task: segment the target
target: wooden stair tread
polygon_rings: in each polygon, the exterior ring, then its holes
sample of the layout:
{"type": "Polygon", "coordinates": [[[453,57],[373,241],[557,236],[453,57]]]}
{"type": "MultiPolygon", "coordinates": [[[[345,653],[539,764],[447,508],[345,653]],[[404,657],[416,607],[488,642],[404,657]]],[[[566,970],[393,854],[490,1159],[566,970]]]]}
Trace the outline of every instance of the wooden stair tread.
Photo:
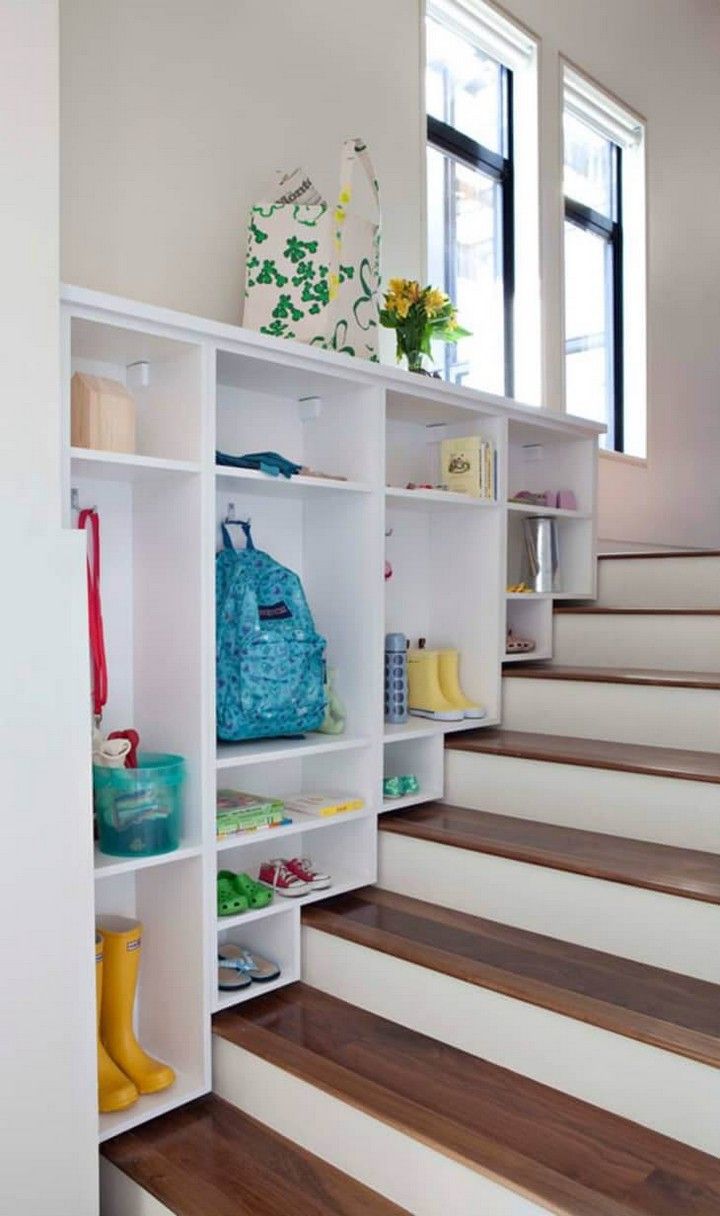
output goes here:
{"type": "Polygon", "coordinates": [[[401,1216],[406,1211],[214,1095],[209,1095],[104,1143],[100,1149],[104,1157],[178,1216],[287,1216],[294,1213],[304,1216],[401,1216]]]}
{"type": "Polygon", "coordinates": [[[487,728],[446,736],[445,747],[450,750],[458,750],[627,772],[701,782],[720,783],[720,754],[707,752],[623,743],[613,741],[487,728]]]}
{"type": "Polygon", "coordinates": [[[720,1160],[498,1066],[359,1009],[299,983],[244,1006],[242,1012],[228,1009],[214,1018],[214,1033],[469,1167],[566,1216],[718,1216],[720,1209],[720,1160]]]}
{"type": "Polygon", "coordinates": [[[625,560],[629,559],[644,560],[663,558],[713,558],[720,557],[720,550],[709,549],[703,550],[684,550],[645,551],[627,552],[618,551],[598,554],[598,560],[625,560]]]}
{"type": "Polygon", "coordinates": [[[655,669],[552,665],[541,663],[521,663],[510,666],[503,670],[503,678],[529,678],[545,680],[603,683],[660,687],[694,688],[706,690],[720,690],[720,672],[671,671],[655,669]]]}
{"type": "Polygon", "coordinates": [[[379,821],[380,830],[592,877],[662,892],[670,895],[720,905],[720,855],[476,810],[437,802],[431,802],[405,812],[390,812],[379,821]]]}
{"type": "Polygon", "coordinates": [[[368,888],[303,910],[303,922],[308,926],[466,982],[510,996],[720,1068],[720,986],[510,926],[376,888],[368,888]]]}
{"type": "Polygon", "coordinates": [[[579,603],[554,603],[554,614],[597,615],[652,616],[664,616],[715,617],[720,616],[720,608],[697,608],[693,609],[677,608],[621,607],[579,603]]]}

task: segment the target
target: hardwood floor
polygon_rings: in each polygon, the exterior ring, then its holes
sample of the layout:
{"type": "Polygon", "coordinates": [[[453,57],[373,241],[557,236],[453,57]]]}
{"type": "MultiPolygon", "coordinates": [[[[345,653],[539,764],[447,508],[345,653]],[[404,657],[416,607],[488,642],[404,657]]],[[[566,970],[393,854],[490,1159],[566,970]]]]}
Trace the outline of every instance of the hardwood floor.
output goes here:
{"type": "Polygon", "coordinates": [[[245,1006],[242,1013],[228,1009],[214,1018],[214,1033],[468,1166],[566,1216],[718,1216],[720,1209],[720,1161],[621,1118],[312,989],[300,983],[245,1006]]]}
{"type": "Polygon", "coordinates": [[[720,754],[707,752],[621,743],[611,741],[495,729],[481,729],[447,736],[444,746],[450,750],[458,750],[587,767],[630,772],[655,776],[720,784],[720,754]]]}
{"type": "Polygon", "coordinates": [[[106,1142],[100,1150],[104,1156],[177,1216],[403,1216],[404,1210],[212,1094],[191,1104],[106,1142]]]}
{"type": "Polygon", "coordinates": [[[480,987],[484,987],[720,1068],[720,987],[629,960],[375,888],[368,888],[303,910],[303,924],[480,987]]]}
{"type": "Polygon", "coordinates": [[[389,812],[379,822],[380,830],[543,866],[648,889],[703,902],[720,904],[720,855],[571,828],[439,803],[426,804],[405,812],[389,812]]]}
{"type": "Polygon", "coordinates": [[[703,690],[720,690],[720,672],[693,672],[644,669],[580,666],[562,666],[539,663],[514,663],[503,668],[503,678],[516,678],[645,686],[654,687],[687,688],[703,690]]]}

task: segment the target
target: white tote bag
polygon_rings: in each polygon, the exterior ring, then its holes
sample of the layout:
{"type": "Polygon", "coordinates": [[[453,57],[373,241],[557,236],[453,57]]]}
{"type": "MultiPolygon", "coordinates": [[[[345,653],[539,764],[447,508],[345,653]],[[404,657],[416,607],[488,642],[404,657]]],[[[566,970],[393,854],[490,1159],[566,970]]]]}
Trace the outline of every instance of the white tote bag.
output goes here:
{"type": "Polygon", "coordinates": [[[250,212],[243,324],[263,333],[288,338],[376,361],[378,357],[378,307],[380,283],[380,232],[379,191],[367,150],[361,139],[345,140],[342,153],[339,198],[333,209],[318,194],[309,178],[299,170],[279,177],[270,200],[256,204],[250,212]],[[357,204],[354,193],[357,166],[361,166],[370,189],[365,210],[357,204]]]}

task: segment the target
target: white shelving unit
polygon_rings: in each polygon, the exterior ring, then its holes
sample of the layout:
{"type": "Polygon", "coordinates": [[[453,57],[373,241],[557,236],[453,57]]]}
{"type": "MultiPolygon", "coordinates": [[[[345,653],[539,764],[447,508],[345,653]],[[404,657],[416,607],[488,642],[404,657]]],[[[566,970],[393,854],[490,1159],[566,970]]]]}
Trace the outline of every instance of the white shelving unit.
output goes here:
{"type": "Polygon", "coordinates": [[[209,1090],[211,1012],[247,1001],[300,977],[301,906],[375,881],[377,814],[442,796],[444,734],[501,722],[501,674],[507,621],[535,630],[547,650],[553,599],[506,596],[507,583],[521,577],[518,537],[525,508],[506,500],[520,489],[572,488],[580,511],[557,513],[567,565],[565,585],[584,597],[594,591],[596,426],[423,377],[77,288],[65,288],[61,305],[65,420],[62,461],[65,520],[71,527],[70,491],[101,512],[103,600],[110,683],[104,729],[136,726],[145,749],[180,753],[187,760],[188,782],[182,847],[164,857],[127,859],[95,855],[96,911],[135,916],[145,925],[136,1023],[142,1044],[177,1070],[173,1088],[118,1115],[100,1117],[101,1140],[209,1090]],[[236,519],[251,517],[254,543],[300,574],[347,716],[345,734],[218,744],[215,737],[214,565],[220,523],[232,506],[236,519]],[[485,720],[440,724],[417,718],[397,727],[383,723],[383,637],[391,629],[459,650],[465,692],[488,707],[485,720]],[[77,369],[127,382],[136,363],[147,363],[147,387],[132,389],[137,403],[137,453],[130,455],[70,448],[70,375],[77,369]],[[293,824],[217,843],[214,830],[217,787],[277,795],[334,790],[355,793],[365,799],[365,810],[323,819],[295,817],[293,824]],[[333,876],[331,889],[228,919],[216,915],[216,872],[224,868],[256,873],[261,861],[278,856],[309,856],[333,876]],[[407,490],[407,482],[438,484],[438,445],[443,438],[470,434],[491,438],[497,449],[498,499],[492,503],[438,490],[407,490]],[[225,940],[240,943],[274,959],[282,969],[278,980],[230,993],[217,991],[217,945],[225,940]],[[289,480],[215,464],[217,452],[277,451],[325,478],[305,474],[289,480]],[[417,795],[382,803],[382,776],[415,772],[421,784],[417,795]],[[384,582],[384,558],[393,565],[393,578],[384,582]]]}

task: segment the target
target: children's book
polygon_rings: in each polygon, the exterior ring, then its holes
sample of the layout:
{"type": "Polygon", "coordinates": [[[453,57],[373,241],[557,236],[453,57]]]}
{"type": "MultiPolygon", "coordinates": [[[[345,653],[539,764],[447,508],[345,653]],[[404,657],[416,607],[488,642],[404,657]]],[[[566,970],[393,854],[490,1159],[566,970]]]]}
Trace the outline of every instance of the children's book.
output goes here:
{"type": "Polygon", "coordinates": [[[289,795],[285,800],[286,811],[323,817],[327,817],[346,812],[364,809],[365,803],[362,798],[346,794],[301,794],[289,795]]]}

